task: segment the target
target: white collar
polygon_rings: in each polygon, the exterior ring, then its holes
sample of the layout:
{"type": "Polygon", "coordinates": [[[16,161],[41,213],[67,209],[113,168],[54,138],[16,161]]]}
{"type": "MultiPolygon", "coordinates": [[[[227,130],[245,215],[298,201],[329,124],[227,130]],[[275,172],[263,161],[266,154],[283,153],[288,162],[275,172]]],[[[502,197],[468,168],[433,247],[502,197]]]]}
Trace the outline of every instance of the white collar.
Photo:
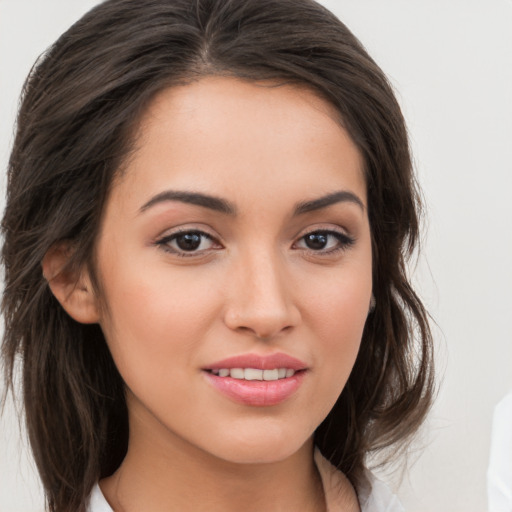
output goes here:
{"type": "MultiPolygon", "coordinates": [[[[362,512],[405,512],[398,499],[384,483],[376,478],[370,471],[365,471],[365,480],[357,490],[358,498],[362,512]]],[[[346,478],[344,474],[338,470],[321,454],[319,449],[315,447],[315,461],[322,480],[327,507],[327,512],[342,512],[342,494],[340,490],[343,482],[346,478]]]]}
{"type": "MultiPolygon", "coordinates": [[[[366,473],[366,481],[358,490],[358,497],[361,508],[361,512],[405,512],[397,498],[384,483],[375,478],[368,470],[366,473]]],[[[320,451],[316,447],[314,458],[322,480],[327,507],[327,512],[342,512],[340,489],[341,484],[346,478],[343,474],[334,467],[328,460],[324,458],[320,451]]],[[[108,503],[97,483],[93,489],[90,496],[87,512],[114,512],[108,503]]]]}

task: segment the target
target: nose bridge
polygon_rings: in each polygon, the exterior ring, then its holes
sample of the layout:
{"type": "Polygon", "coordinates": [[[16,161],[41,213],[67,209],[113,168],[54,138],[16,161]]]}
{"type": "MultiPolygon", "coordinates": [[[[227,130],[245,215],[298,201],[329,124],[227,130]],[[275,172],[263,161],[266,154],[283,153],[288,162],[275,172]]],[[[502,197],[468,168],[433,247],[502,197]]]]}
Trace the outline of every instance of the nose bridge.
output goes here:
{"type": "Polygon", "coordinates": [[[243,252],[234,266],[230,289],[230,299],[226,316],[226,322],[231,329],[249,331],[261,338],[267,338],[296,325],[300,316],[294,300],[290,282],[287,278],[285,264],[276,250],[271,249],[266,245],[243,252]]]}

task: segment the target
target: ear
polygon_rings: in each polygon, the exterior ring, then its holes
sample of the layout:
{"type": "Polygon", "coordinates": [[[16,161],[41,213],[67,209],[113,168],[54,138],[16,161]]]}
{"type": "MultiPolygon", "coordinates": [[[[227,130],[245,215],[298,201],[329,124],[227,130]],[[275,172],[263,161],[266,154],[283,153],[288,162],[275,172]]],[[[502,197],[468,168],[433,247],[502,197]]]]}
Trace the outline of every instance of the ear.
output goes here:
{"type": "Polygon", "coordinates": [[[81,323],[99,323],[99,313],[98,300],[93,290],[88,270],[82,269],[76,271],[70,270],[67,265],[73,252],[69,243],[61,242],[51,247],[43,259],[42,264],[43,275],[47,281],[50,288],[53,294],[68,314],[75,320],[81,323]]]}

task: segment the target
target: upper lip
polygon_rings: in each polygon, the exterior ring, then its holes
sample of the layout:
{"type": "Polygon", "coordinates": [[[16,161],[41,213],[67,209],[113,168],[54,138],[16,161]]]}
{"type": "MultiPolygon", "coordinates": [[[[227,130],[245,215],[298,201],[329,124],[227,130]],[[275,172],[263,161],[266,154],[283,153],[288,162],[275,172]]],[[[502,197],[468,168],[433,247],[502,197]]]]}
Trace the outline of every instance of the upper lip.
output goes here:
{"type": "Polygon", "coordinates": [[[276,369],[283,368],[292,369],[296,371],[306,369],[307,365],[302,361],[289,355],[282,353],[277,353],[269,355],[261,355],[250,353],[230,357],[216,362],[204,368],[206,370],[228,369],[237,368],[272,369],[276,369]]]}

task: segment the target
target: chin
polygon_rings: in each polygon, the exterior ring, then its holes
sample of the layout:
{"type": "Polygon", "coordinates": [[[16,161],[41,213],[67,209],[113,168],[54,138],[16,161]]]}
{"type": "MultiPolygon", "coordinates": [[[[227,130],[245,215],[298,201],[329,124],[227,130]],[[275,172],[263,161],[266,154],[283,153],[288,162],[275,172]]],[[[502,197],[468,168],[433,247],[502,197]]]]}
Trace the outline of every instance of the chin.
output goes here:
{"type": "Polygon", "coordinates": [[[312,439],[312,433],[306,433],[290,432],[290,429],[283,429],[276,425],[257,428],[252,431],[245,430],[245,432],[238,431],[227,438],[218,441],[209,451],[215,456],[228,462],[239,464],[268,464],[280,462],[294,455],[312,439]]]}

